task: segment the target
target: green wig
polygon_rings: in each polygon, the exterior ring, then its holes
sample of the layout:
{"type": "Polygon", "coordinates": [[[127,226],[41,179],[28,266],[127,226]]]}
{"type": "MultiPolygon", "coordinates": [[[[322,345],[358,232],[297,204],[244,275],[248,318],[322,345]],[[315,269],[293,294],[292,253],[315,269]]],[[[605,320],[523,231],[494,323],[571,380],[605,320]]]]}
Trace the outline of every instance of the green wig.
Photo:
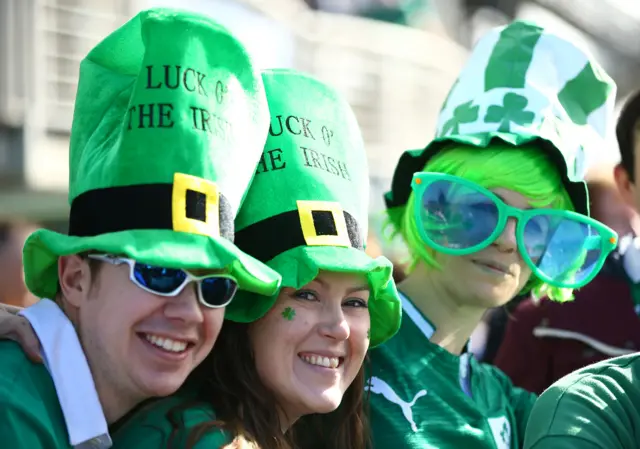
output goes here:
{"type": "MultiPolygon", "coordinates": [[[[562,181],[561,175],[557,167],[548,156],[533,144],[515,147],[502,143],[496,143],[486,148],[480,148],[456,144],[442,150],[427,162],[423,171],[449,174],[464,178],[488,189],[505,188],[521,194],[527,198],[531,207],[537,208],[548,207],[555,209],[574,211],[574,207],[562,181]]],[[[411,272],[420,261],[434,269],[442,269],[436,260],[436,251],[425,244],[419,235],[413,212],[415,198],[412,192],[406,205],[387,210],[388,218],[385,226],[391,229],[391,238],[400,235],[408,247],[409,255],[407,273],[411,272]],[[401,223],[398,229],[392,223],[401,223]]],[[[572,290],[553,287],[544,283],[532,275],[521,293],[531,292],[538,298],[545,296],[559,303],[573,299],[572,290]]]]}

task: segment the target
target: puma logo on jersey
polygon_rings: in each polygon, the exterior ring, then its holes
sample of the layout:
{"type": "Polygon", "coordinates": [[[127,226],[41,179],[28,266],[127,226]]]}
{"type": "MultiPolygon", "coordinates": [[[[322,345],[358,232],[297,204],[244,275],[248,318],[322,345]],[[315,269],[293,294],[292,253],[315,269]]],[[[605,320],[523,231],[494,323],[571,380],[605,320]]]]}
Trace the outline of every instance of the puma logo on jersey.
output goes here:
{"type": "Polygon", "coordinates": [[[365,390],[376,394],[380,394],[390,402],[396,404],[400,407],[405,418],[409,423],[413,432],[418,432],[418,427],[414,421],[412,408],[418,399],[426,395],[427,391],[423,389],[416,394],[411,402],[407,402],[401,399],[386,382],[376,377],[372,377],[370,381],[370,385],[365,386],[365,390]]]}

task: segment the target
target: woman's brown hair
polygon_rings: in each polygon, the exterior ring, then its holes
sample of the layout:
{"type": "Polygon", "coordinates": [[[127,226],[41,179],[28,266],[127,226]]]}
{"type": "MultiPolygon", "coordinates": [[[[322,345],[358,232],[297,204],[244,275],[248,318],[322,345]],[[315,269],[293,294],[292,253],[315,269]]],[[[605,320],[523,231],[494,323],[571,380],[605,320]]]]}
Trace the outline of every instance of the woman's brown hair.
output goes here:
{"type": "Polygon", "coordinates": [[[366,449],[368,434],[364,406],[365,371],[363,366],[346,392],[338,409],[332,413],[310,415],[300,418],[286,433],[282,433],[276,399],[272,392],[264,386],[256,370],[247,324],[225,321],[215,345],[215,349],[195,370],[187,381],[186,388],[196,389],[199,398],[211,404],[217,420],[206,422],[188,430],[186,449],[192,449],[202,436],[217,428],[228,432],[238,444],[232,444],[227,447],[257,447],[261,449],[311,449],[315,448],[350,449],[366,449]]]}

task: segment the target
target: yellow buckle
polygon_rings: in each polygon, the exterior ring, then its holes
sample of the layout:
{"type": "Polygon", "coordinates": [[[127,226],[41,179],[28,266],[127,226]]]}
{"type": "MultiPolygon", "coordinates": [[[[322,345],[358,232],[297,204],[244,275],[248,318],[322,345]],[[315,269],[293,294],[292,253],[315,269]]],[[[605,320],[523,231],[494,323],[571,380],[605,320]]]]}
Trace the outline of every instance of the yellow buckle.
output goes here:
{"type": "Polygon", "coordinates": [[[172,195],[172,218],[173,230],[181,232],[204,235],[214,237],[220,237],[219,216],[219,191],[216,183],[197,177],[180,173],[175,173],[174,177],[172,195]],[[206,216],[204,221],[197,219],[191,218],[187,216],[187,192],[189,191],[205,195],[206,216]]]}
{"type": "Polygon", "coordinates": [[[349,237],[346,223],[342,207],[337,202],[319,201],[310,201],[298,200],[297,204],[303,235],[308,246],[339,246],[350,247],[351,243],[349,237]],[[322,212],[330,212],[332,215],[337,235],[317,235],[312,212],[322,212]]]}

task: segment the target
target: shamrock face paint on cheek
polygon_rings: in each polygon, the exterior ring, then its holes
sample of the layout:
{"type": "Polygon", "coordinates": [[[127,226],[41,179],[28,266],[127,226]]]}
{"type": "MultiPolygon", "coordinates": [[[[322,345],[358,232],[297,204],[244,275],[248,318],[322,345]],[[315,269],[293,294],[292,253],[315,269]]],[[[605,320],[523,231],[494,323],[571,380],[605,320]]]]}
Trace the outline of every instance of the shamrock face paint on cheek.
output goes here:
{"type": "Polygon", "coordinates": [[[283,318],[289,321],[292,321],[294,318],[296,314],[295,310],[291,307],[286,307],[282,312],[282,314],[283,318]]]}
{"type": "Polygon", "coordinates": [[[367,339],[370,339],[370,329],[368,329],[367,332],[367,339]]]}

